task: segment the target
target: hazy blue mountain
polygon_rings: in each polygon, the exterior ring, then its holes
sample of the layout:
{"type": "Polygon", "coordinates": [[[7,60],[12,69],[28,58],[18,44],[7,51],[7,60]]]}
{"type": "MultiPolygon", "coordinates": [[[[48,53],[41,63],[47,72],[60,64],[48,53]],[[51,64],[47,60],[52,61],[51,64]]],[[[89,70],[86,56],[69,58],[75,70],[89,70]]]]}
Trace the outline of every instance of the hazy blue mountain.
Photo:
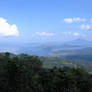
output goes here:
{"type": "Polygon", "coordinates": [[[82,39],[78,39],[74,40],[67,43],[73,45],[78,45],[82,46],[86,45],[87,46],[92,46],[92,42],[82,39]]]}
{"type": "Polygon", "coordinates": [[[58,51],[58,53],[62,51],[60,50],[67,50],[67,54],[68,53],[72,52],[73,53],[78,51],[75,51],[79,49],[80,50],[84,48],[91,47],[92,47],[92,42],[87,41],[82,39],[78,39],[76,40],[75,40],[67,42],[63,43],[65,42],[54,42],[40,43],[34,42],[36,43],[29,42],[31,43],[20,43],[22,42],[15,44],[14,42],[6,43],[0,43],[0,52],[2,52],[9,51],[9,52],[18,54],[21,53],[25,53],[33,55],[46,56],[48,56],[52,54],[53,53],[57,53],[58,51]],[[69,49],[70,51],[71,52],[68,51],[69,49]]]}
{"type": "Polygon", "coordinates": [[[60,56],[66,59],[71,60],[77,60],[88,61],[92,61],[92,47],[86,47],[88,48],[78,49],[66,50],[62,50],[55,52],[54,52],[50,55],[55,56],[60,56]]]}

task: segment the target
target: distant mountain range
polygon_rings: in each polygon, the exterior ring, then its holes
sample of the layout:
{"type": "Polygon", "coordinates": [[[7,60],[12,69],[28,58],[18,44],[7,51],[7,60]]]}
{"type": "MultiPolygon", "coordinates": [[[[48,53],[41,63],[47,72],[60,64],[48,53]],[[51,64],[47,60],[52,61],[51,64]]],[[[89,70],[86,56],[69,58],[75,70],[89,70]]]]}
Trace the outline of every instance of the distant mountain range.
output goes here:
{"type": "Polygon", "coordinates": [[[84,53],[89,54],[89,51],[91,55],[91,52],[92,42],[81,39],[77,39],[77,40],[70,41],[65,43],[59,42],[46,43],[42,44],[44,43],[24,43],[12,44],[14,43],[7,44],[9,43],[4,44],[0,43],[0,52],[5,52],[7,51],[18,54],[21,53],[26,53],[32,55],[44,56],[57,55],[64,55],[62,56],[67,55],[71,55],[80,54],[80,52],[84,54],[84,53]]]}
{"type": "Polygon", "coordinates": [[[78,60],[85,61],[83,60],[88,61],[92,61],[92,42],[90,42],[85,40],[77,39],[79,40],[75,40],[68,43],[66,45],[64,44],[65,45],[65,49],[58,50],[53,52],[51,55],[52,56],[60,56],[64,58],[64,59],[73,60],[78,60]]]}

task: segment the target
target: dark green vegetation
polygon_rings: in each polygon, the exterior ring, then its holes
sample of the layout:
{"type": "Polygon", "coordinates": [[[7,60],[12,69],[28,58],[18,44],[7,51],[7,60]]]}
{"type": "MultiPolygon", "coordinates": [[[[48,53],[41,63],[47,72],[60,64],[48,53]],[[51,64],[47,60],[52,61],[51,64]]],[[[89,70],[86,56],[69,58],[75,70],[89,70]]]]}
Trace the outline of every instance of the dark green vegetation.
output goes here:
{"type": "MultiPolygon", "coordinates": [[[[63,57],[63,56],[49,56],[49,57],[44,57],[43,56],[39,58],[43,61],[43,65],[44,65],[44,67],[46,67],[46,68],[53,68],[53,67],[61,68],[65,66],[65,67],[71,67],[72,68],[72,67],[77,67],[77,66],[79,67],[80,66],[80,67],[84,67],[86,69],[86,71],[88,71],[88,72],[92,72],[92,61],[90,60],[89,62],[88,60],[84,60],[84,59],[82,59],[80,60],[80,59],[77,59],[77,56],[74,57],[72,55],[71,58],[67,56],[66,57],[63,57]],[[71,59],[72,58],[72,59],[71,59]]],[[[87,56],[86,57],[85,56],[83,58],[86,58],[87,56]]],[[[90,58],[92,58],[91,55],[90,58]]],[[[81,57],[81,56],[80,56],[81,57]]]]}
{"type": "MultiPolygon", "coordinates": [[[[0,92],[92,92],[92,75],[87,72],[83,69],[79,67],[70,67],[68,66],[60,68],[62,67],[55,68],[57,67],[48,68],[44,68],[42,62],[44,62],[45,61],[40,61],[45,58],[42,58],[41,56],[41,60],[36,56],[30,56],[25,54],[17,55],[12,54],[8,53],[2,53],[4,54],[0,54],[0,92]]],[[[66,61],[61,61],[64,62],[66,61]]],[[[58,58],[57,59],[58,61],[58,58]]],[[[62,66],[62,63],[61,64],[62,66]]]]}

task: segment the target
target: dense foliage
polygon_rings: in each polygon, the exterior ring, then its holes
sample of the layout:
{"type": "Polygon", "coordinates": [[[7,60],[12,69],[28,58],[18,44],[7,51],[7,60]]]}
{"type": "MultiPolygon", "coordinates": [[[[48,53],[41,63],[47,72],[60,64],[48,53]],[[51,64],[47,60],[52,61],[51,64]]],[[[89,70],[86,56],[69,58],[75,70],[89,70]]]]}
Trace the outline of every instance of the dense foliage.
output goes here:
{"type": "Polygon", "coordinates": [[[78,67],[76,66],[80,67],[78,66],[83,67],[85,68],[87,72],[92,72],[92,61],[80,60],[76,60],[76,56],[73,60],[65,59],[63,57],[59,56],[41,56],[40,59],[41,60],[43,61],[43,66],[46,68],[51,68],[55,67],[59,68],[66,67],[78,67]]]}
{"type": "Polygon", "coordinates": [[[0,92],[92,92],[92,75],[87,72],[83,69],[79,67],[69,67],[55,68],[57,67],[51,68],[43,68],[43,66],[42,61],[38,58],[40,57],[35,56],[31,56],[24,54],[19,55],[15,55],[8,53],[3,53],[5,54],[0,54],[0,92]]]}

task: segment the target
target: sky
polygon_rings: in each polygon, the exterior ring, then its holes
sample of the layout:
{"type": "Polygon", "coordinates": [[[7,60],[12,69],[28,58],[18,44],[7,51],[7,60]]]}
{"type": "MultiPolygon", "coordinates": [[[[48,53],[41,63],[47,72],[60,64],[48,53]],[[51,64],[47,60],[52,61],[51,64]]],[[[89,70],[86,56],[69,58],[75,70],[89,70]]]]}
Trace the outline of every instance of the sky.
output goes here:
{"type": "Polygon", "coordinates": [[[53,42],[57,41],[62,42],[77,39],[83,39],[87,40],[92,41],[92,0],[0,0],[0,42],[12,42],[16,43],[21,42],[53,42]]]}

